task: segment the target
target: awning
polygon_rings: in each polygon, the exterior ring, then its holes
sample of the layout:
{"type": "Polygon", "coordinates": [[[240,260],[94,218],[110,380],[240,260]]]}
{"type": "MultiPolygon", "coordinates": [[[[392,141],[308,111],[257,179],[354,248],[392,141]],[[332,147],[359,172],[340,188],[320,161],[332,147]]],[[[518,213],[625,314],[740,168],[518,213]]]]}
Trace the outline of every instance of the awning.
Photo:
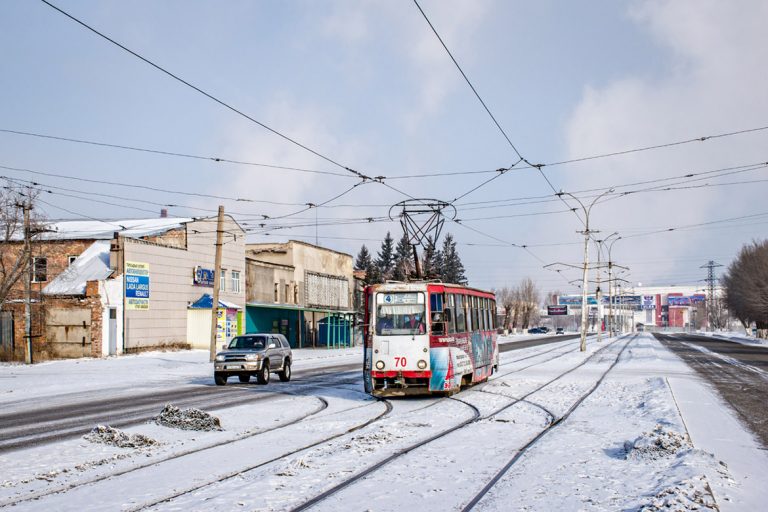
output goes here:
{"type": "Polygon", "coordinates": [[[319,308],[303,307],[299,305],[265,303],[264,303],[246,303],[246,307],[259,308],[280,309],[284,310],[297,311],[312,312],[328,314],[327,313],[344,315],[347,314],[355,314],[355,310],[339,310],[328,308],[319,308]]]}
{"type": "MultiPolygon", "coordinates": [[[[188,308],[191,309],[212,309],[213,301],[213,297],[209,294],[203,294],[198,300],[191,304],[188,308]]],[[[242,307],[238,305],[224,301],[220,299],[218,308],[223,309],[242,309],[242,307]]]]}

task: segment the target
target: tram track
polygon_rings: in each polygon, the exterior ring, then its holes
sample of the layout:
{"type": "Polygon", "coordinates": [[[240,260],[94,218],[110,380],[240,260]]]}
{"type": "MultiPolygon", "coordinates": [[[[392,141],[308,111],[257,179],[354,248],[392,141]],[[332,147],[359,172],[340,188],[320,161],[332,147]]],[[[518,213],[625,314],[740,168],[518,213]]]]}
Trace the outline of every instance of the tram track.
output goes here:
{"type": "MultiPolygon", "coordinates": [[[[319,402],[319,406],[307,413],[286,423],[254,431],[249,431],[228,439],[159,457],[150,459],[143,463],[120,470],[88,478],[42,491],[28,493],[10,500],[0,501],[0,508],[3,508],[65,492],[113,478],[123,476],[149,467],[239,442],[298,424],[307,420],[328,409],[330,403],[325,398],[318,396],[313,397],[319,402]]],[[[312,389],[339,389],[338,384],[356,383],[356,378],[354,381],[348,380],[337,382],[333,385],[329,383],[320,383],[304,384],[301,392],[290,391],[279,393],[271,392],[269,397],[278,397],[286,395],[294,395],[303,396],[306,391],[312,389]]],[[[368,404],[352,407],[334,412],[333,414],[340,414],[379,403],[377,401],[373,401],[368,404]]],[[[391,409],[391,405],[387,407],[384,414],[388,414],[391,409]]],[[[365,393],[348,387],[350,391],[365,393]]],[[[364,424],[352,429],[362,428],[368,424],[364,424]]],[[[221,407],[222,408],[233,406],[229,404],[221,407]]]]}
{"type": "MultiPolygon", "coordinates": [[[[298,512],[306,510],[319,504],[334,495],[371,475],[396,460],[439,439],[484,420],[490,419],[519,403],[526,401],[528,397],[552,384],[585,365],[614,345],[615,341],[600,348],[579,364],[562,373],[531,391],[519,399],[514,399],[509,403],[484,416],[480,414],[477,407],[462,399],[451,398],[473,408],[478,413],[471,418],[420,441],[400,449],[391,455],[317,495],[290,509],[293,512],[298,512]]],[[[527,444],[523,451],[527,449],[534,444],[549,430],[558,425],[597,388],[609,371],[616,365],[621,354],[631,340],[625,344],[616,360],[600,378],[595,386],[585,395],[579,398],[566,415],[557,419],[555,415],[545,410],[553,418],[547,428],[527,444]]],[[[523,368],[514,370],[504,374],[506,376],[524,369],[551,361],[567,353],[567,351],[554,357],[523,368]]],[[[519,454],[498,477],[499,479],[523,454],[519,454]]],[[[467,390],[472,391],[473,387],[467,390]]]]}
{"type": "MultiPolygon", "coordinates": [[[[283,390],[277,386],[257,387],[249,385],[236,385],[224,388],[211,386],[192,386],[117,398],[104,399],[45,407],[10,413],[0,414],[0,453],[31,447],[81,436],[90,431],[95,424],[106,424],[121,428],[139,424],[151,420],[167,402],[183,408],[192,407],[214,411],[278,397],[283,390]]],[[[316,380],[307,381],[306,376],[294,380],[293,388],[323,383],[316,380]]],[[[307,376],[317,375],[322,378],[329,374],[334,375],[326,368],[307,376]]],[[[339,369],[350,370],[350,365],[341,365],[339,369]]]]}

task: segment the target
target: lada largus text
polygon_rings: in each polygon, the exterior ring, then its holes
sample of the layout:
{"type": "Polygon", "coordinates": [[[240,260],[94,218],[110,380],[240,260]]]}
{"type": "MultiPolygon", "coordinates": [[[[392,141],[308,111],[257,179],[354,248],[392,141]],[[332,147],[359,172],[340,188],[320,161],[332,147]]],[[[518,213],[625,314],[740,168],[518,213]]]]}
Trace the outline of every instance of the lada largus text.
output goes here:
{"type": "Polygon", "coordinates": [[[252,375],[256,376],[257,382],[261,384],[268,384],[270,377],[270,373],[277,373],[281,381],[286,382],[290,380],[291,374],[292,352],[287,340],[282,334],[247,334],[238,336],[232,339],[226,349],[216,354],[214,365],[214,380],[217,385],[225,385],[229,376],[238,376],[240,383],[247,383],[252,375]]]}

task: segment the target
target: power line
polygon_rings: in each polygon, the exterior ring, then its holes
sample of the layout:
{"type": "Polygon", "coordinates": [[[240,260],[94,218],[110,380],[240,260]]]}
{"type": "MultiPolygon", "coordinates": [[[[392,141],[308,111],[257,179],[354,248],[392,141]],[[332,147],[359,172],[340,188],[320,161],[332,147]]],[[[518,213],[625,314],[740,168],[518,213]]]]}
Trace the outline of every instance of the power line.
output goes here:
{"type": "Polygon", "coordinates": [[[111,148],[154,154],[215,162],[261,167],[272,169],[292,171],[316,174],[336,176],[347,178],[353,178],[350,174],[294,167],[237,160],[220,157],[205,156],[176,152],[110,143],[43,134],[28,132],[6,129],[0,129],[0,132],[54,140],[111,148]]]}
{"type": "Polygon", "coordinates": [[[161,72],[192,89],[229,110],[258,125],[277,136],[334,165],[362,179],[369,180],[370,178],[359,172],[354,170],[307,146],[248,115],[213,95],[196,86],[120,43],[46,0],[39,0],[43,3],[62,14],[83,27],[161,72]]]}

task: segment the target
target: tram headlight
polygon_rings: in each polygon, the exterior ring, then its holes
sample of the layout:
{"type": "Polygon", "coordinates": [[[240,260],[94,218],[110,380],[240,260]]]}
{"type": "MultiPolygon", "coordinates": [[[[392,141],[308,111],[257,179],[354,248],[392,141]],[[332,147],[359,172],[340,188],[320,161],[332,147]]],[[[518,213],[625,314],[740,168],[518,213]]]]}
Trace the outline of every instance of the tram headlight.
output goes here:
{"type": "Polygon", "coordinates": [[[427,362],[424,360],[419,360],[417,363],[417,367],[422,370],[424,370],[427,366],[427,362]]]}
{"type": "Polygon", "coordinates": [[[385,365],[384,361],[380,360],[376,362],[376,368],[379,370],[383,370],[385,366],[385,365]]]}

